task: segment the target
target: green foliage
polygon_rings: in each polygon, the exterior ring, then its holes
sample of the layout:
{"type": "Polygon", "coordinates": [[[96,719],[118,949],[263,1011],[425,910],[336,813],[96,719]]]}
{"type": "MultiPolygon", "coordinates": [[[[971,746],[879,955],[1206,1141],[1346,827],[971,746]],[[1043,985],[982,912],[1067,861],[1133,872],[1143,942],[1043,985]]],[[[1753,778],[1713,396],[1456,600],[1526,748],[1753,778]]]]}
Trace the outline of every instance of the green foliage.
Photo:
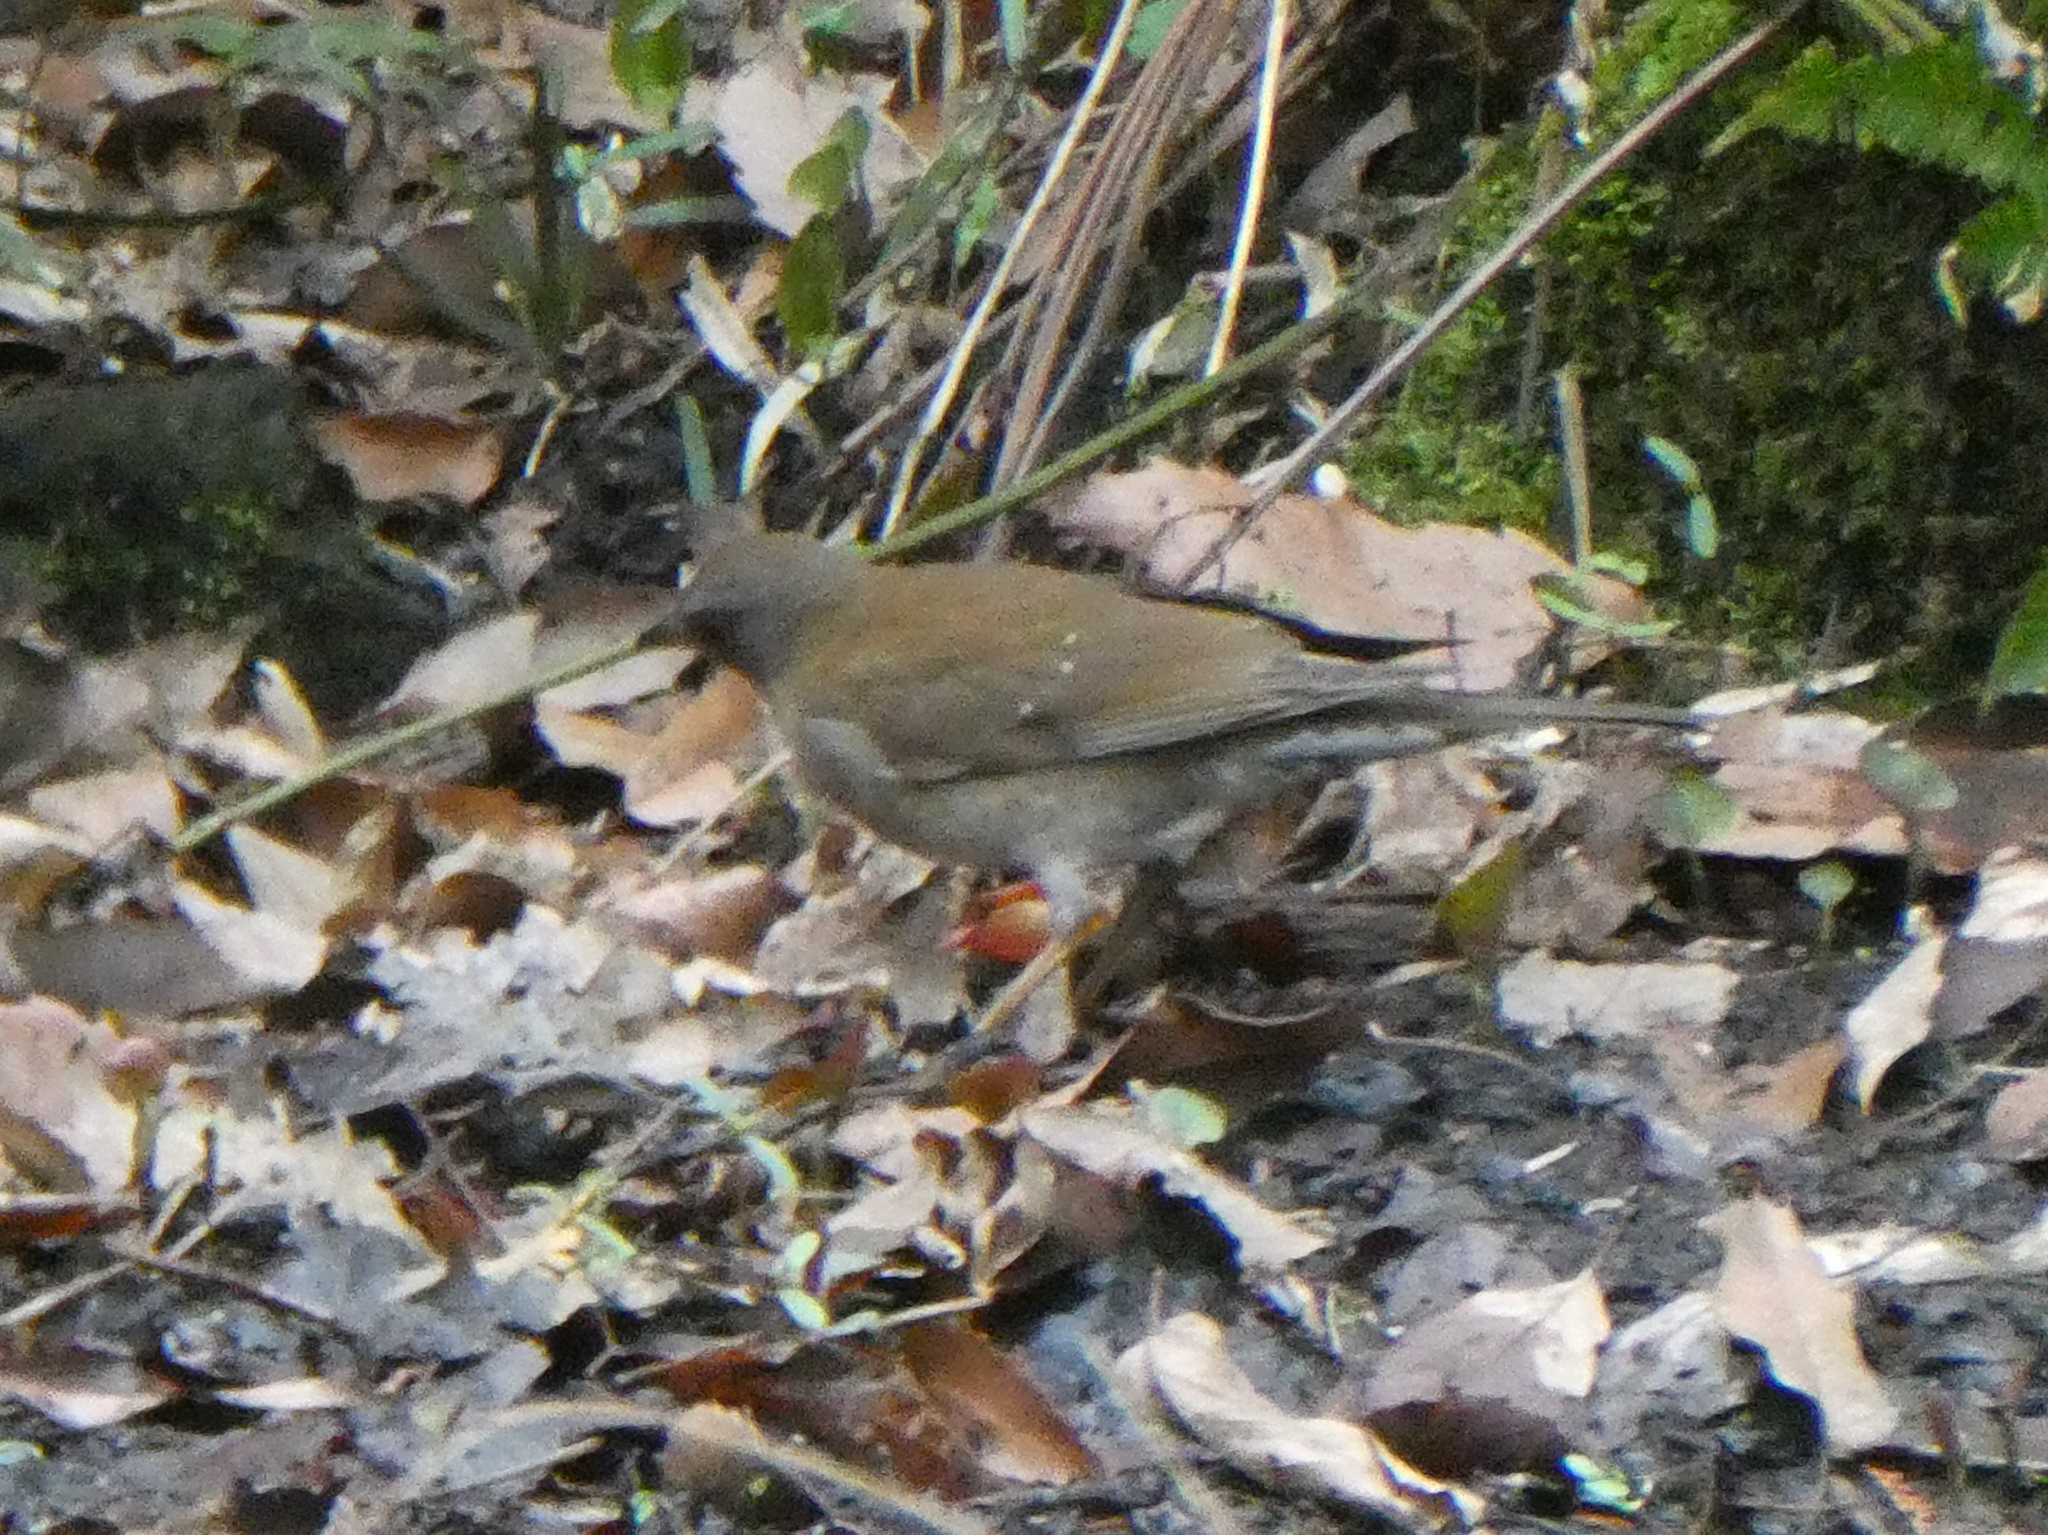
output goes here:
{"type": "Polygon", "coordinates": [[[794,167],[787,178],[787,190],[812,202],[821,214],[834,214],[854,200],[860,193],[859,169],[872,133],[865,113],[858,108],[850,108],[841,114],[817,149],[794,167]]]}
{"type": "Polygon", "coordinates": [[[833,218],[821,213],[811,218],[787,248],[777,295],[777,311],[792,353],[798,356],[816,355],[828,346],[837,329],[836,307],[845,286],[843,262],[833,218]]]}
{"type": "Polygon", "coordinates": [[[192,499],[145,529],[127,517],[77,517],[66,522],[46,548],[39,572],[55,593],[60,611],[98,619],[124,614],[133,633],[152,633],[170,629],[219,627],[246,616],[261,598],[264,574],[279,550],[279,502],[255,490],[230,489],[192,499]]]}
{"type": "Polygon", "coordinates": [[[1142,61],[1156,53],[1171,26],[1185,7],[1186,0],[1149,0],[1140,9],[1134,21],[1126,47],[1132,58],[1142,61]]]}
{"type": "Polygon", "coordinates": [[[1811,45],[1713,144],[1716,153],[1765,128],[1811,142],[1851,144],[1865,152],[1881,150],[1974,180],[2002,197],[1966,222],[1957,233],[1945,268],[1964,285],[1994,292],[2018,318],[2031,319],[2039,309],[2048,269],[2048,152],[2033,116],[2019,99],[1988,77],[1968,33],[1934,45],[1899,53],[1840,58],[1826,41],[1811,45]]]}
{"type": "Polygon", "coordinates": [[[2012,694],[2048,692],[2048,568],[2042,569],[2030,580],[2017,610],[2001,634],[1985,684],[1984,701],[1987,706],[1996,698],[2012,694]]]}
{"type": "MultiPolygon", "coordinates": [[[[1660,608],[1682,611],[1690,634],[1733,642],[1781,669],[1807,664],[1823,631],[1851,653],[1927,655],[1937,691],[1988,659],[2001,604],[2035,572],[2048,539],[2017,513],[2048,479],[2048,435],[2038,430],[2044,337],[2005,326],[1956,331],[1929,282],[1936,258],[1974,215],[2017,249],[2048,225],[2024,215],[2037,149],[2006,137],[2025,108],[2001,93],[1963,95],[1985,111],[1942,132],[1943,109],[1904,113],[1927,137],[1927,152],[1904,160],[1906,129],[1886,152],[1859,152],[1859,138],[1748,132],[1705,159],[1706,147],[1735,122],[1761,123],[1783,81],[1766,59],[1684,120],[1602,187],[1540,248],[1551,292],[1539,310],[1533,269],[1508,276],[1424,359],[1346,466],[1365,497],[1401,519],[1453,518],[1546,529],[1558,494],[1550,419],[1514,419],[1534,322],[1542,371],[1571,364],[1583,380],[1598,545],[1651,559],[1660,608]],[[1666,479],[1642,456],[1645,437],[1683,443],[1701,486],[1711,486],[1719,559],[1693,559],[1666,479]],[[2009,194],[1984,210],[1984,187],[2009,194]]],[[[1638,8],[1596,71],[1600,133],[1611,134],[1755,18],[1753,10],[1713,0],[1654,0],[1638,8]]],[[[1455,277],[1492,249],[1532,206],[1544,149],[1539,134],[1490,147],[1447,242],[1442,268],[1455,277]]],[[[1930,80],[1958,63],[1943,47],[1941,59],[1875,60],[1868,78],[1930,80]]],[[[1778,67],[1816,69],[1803,43],[1786,45],[1778,67]]]]}
{"type": "Polygon", "coordinates": [[[681,22],[682,0],[620,0],[612,20],[609,44],[611,69],[619,84],[642,110],[667,115],[677,106],[693,66],[692,46],[681,22]]]}
{"type": "Polygon", "coordinates": [[[435,69],[453,58],[453,46],[441,38],[385,17],[289,20],[271,25],[215,11],[166,17],[159,24],[172,39],[216,57],[232,74],[260,73],[267,82],[309,81],[366,102],[376,98],[378,73],[390,84],[419,88],[433,80],[435,69]]]}

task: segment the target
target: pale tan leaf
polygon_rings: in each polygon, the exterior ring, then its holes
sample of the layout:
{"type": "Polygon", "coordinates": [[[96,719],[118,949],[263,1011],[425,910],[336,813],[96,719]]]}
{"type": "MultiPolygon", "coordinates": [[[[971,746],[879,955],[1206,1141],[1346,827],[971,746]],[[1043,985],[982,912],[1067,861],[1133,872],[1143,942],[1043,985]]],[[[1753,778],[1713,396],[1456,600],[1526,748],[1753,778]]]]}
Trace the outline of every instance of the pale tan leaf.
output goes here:
{"type": "Polygon", "coordinates": [[[350,871],[247,825],[232,827],[225,835],[255,910],[273,915],[297,931],[316,932],[356,896],[356,883],[350,871]]]}
{"type": "Polygon", "coordinates": [[[44,1188],[62,1192],[119,1189],[128,1183],[134,1151],[135,1111],[105,1068],[120,1042],[110,1029],[49,998],[0,1006],[0,1150],[18,1173],[44,1188]]]}
{"type": "Polygon", "coordinates": [[[1486,1507],[1481,1499],[1427,1478],[1392,1454],[1368,1429],[1339,1419],[1307,1416],[1266,1398],[1224,1350],[1222,1330],[1211,1318],[1190,1312],[1175,1316],[1116,1360],[1115,1375],[1130,1400],[1170,1418],[1208,1450],[1261,1482],[1311,1493],[1384,1516],[1401,1528],[1410,1528],[1440,1500],[1454,1504],[1467,1528],[1479,1521],[1486,1507]]]}
{"type": "Polygon", "coordinates": [[[1695,1030],[1709,1028],[1725,1017],[1740,978],[1732,969],[1716,964],[1651,963],[1602,965],[1565,961],[1534,952],[1519,959],[1500,975],[1497,1004],[1502,1024],[1527,1034],[1533,1043],[1547,1047],[1573,1035],[1599,1040],[1620,1039],[1674,1026],[1695,1030]]]}
{"type": "Polygon", "coordinates": [[[1942,984],[1942,968],[1949,940],[1936,934],[1920,940],[1847,1016],[1842,1027],[1850,1049],[1853,1097],[1866,1113],[1885,1072],[1902,1056],[1927,1039],[1932,1029],[1932,1008],[1942,984]]]}
{"type": "Polygon", "coordinates": [[[25,802],[31,815],[94,846],[107,846],[139,826],[166,840],[175,834],[178,823],[176,793],[161,763],[151,761],[132,768],[113,770],[45,784],[30,792],[25,802]]]}
{"type": "Polygon", "coordinates": [[[325,733],[288,669],[282,663],[260,658],[252,667],[258,717],[282,748],[300,763],[311,764],[328,751],[325,733]]]}
{"type": "MultiPolygon", "coordinates": [[[[1296,617],[1327,631],[1435,643],[1455,639],[1455,685],[1483,691],[1517,685],[1522,667],[1551,636],[1555,622],[1530,589],[1534,578],[1566,575],[1566,564],[1526,536],[1463,526],[1397,527],[1355,502],[1290,495],[1279,498],[1216,567],[1202,572],[1190,591],[1219,592],[1296,617]]],[[[1166,590],[1182,590],[1253,492],[1230,474],[1156,460],[1137,472],[1096,475],[1050,510],[1056,527],[1122,551],[1138,561],[1147,580],[1166,590]]],[[[1643,617],[1641,599],[1617,581],[1595,579],[1599,603],[1618,618],[1643,617]]]]}
{"type": "Polygon", "coordinates": [[[536,614],[512,614],[461,632],[416,662],[382,707],[389,713],[404,710],[439,711],[473,707],[505,694],[531,673],[538,623],[536,614]]]}
{"type": "Polygon", "coordinates": [[[249,996],[289,995],[301,989],[321,971],[329,945],[317,929],[281,916],[223,902],[198,885],[181,881],[173,892],[174,905],[211,948],[223,958],[249,989],[249,996]]]}
{"type": "Polygon", "coordinates": [[[1013,1479],[1063,1485],[1095,1472],[1095,1463],[1073,1428],[1015,1363],[972,1326],[958,1319],[939,1319],[904,1328],[896,1336],[901,1359],[943,1412],[987,1430],[983,1458],[996,1473],[1013,1479]]]}
{"type": "Polygon", "coordinates": [[[1166,1193],[1198,1202],[1236,1244],[1238,1263],[1245,1268],[1279,1267],[1328,1245],[1328,1238],[1265,1206],[1245,1186],[1203,1164],[1196,1157],[1156,1135],[1129,1109],[1105,1104],[1074,1107],[1033,1106],[1020,1111],[1018,1123],[1023,1132],[1060,1158],[1128,1190],[1156,1177],[1166,1193]]]}
{"type": "Polygon", "coordinates": [[[1724,1243],[1723,1263],[1716,1289],[1717,1313],[1731,1332],[1763,1350],[1770,1373],[1782,1385],[1810,1399],[1818,1411],[1830,1453],[1847,1454],[1885,1444],[1898,1424],[1898,1409],[1862,1355],[1855,1330],[1852,1291],[1828,1277],[1807,1244],[1793,1211],[1756,1197],[1728,1206],[1702,1223],[1724,1243]]]}

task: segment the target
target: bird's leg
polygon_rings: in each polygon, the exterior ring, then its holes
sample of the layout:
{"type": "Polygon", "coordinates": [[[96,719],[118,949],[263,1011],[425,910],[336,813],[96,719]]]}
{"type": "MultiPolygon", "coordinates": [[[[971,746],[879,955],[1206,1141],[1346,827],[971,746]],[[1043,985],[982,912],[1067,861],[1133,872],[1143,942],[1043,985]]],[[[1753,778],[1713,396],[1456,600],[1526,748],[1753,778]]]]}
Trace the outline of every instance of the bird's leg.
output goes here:
{"type": "Polygon", "coordinates": [[[1110,926],[1116,914],[1111,907],[1099,905],[1076,925],[1060,925],[1054,936],[1019,972],[1006,983],[972,1026],[975,1034],[986,1034],[1007,1026],[1041,985],[1072,958],[1077,950],[1110,926]]]}
{"type": "Polygon", "coordinates": [[[1156,981],[1164,967],[1170,942],[1161,928],[1177,908],[1180,871],[1170,863],[1150,863],[1140,867],[1100,945],[1079,978],[1074,994],[1077,1013],[1093,1012],[1114,989],[1137,990],[1156,981]]]}
{"type": "Polygon", "coordinates": [[[973,1026],[974,1033],[985,1034],[1009,1024],[1041,985],[1082,946],[1110,927],[1125,903],[1122,888],[1106,892],[1090,879],[1090,870],[1043,863],[1032,871],[1050,910],[1053,938],[1002,988],[973,1026]]]}

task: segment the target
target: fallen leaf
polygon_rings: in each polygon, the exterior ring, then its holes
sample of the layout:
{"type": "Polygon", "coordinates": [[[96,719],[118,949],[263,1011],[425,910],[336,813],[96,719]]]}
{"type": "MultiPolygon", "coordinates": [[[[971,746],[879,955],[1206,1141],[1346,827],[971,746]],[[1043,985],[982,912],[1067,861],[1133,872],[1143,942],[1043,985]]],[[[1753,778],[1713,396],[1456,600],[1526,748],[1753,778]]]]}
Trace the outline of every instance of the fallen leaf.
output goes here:
{"type": "Polygon", "coordinates": [[[1463,1475],[1479,1469],[1508,1470],[1547,1465],[1585,1438],[1583,1404],[1593,1388],[1598,1354],[1611,1329],[1603,1294],[1590,1272],[1539,1287],[1486,1289],[1408,1326],[1390,1348],[1372,1360],[1359,1403],[1377,1431],[1411,1459],[1443,1475],[1463,1475]]]}
{"type": "Polygon", "coordinates": [[[1115,1376],[1130,1400],[1171,1419],[1206,1449],[1260,1482],[1310,1493],[1387,1518],[1400,1528],[1413,1528],[1419,1519],[1433,1522],[1438,1505],[1448,1505],[1465,1528],[1482,1519],[1486,1505],[1478,1497],[1432,1480],[1400,1460],[1367,1429],[1341,1419],[1302,1415],[1265,1397],[1224,1350],[1222,1329],[1209,1317],[1189,1312],[1174,1316],[1115,1361],[1115,1376]]]}
{"type": "Polygon", "coordinates": [[[1928,1038],[1932,1030],[1932,1009],[1942,984],[1942,972],[1948,940],[1940,934],[1923,937],[1848,1014],[1843,1023],[1843,1033],[1849,1044],[1852,1093],[1861,1110],[1868,1112],[1883,1076],[1897,1060],[1928,1038]]]}
{"type": "Polygon", "coordinates": [[[504,448],[499,432],[485,423],[444,420],[412,413],[377,414],[356,412],[332,414],[311,422],[310,431],[325,458],[346,472],[357,495],[367,502],[395,502],[429,495],[443,497],[465,507],[473,507],[492,491],[501,472],[504,448]]]}
{"type": "MultiPolygon", "coordinates": [[[[1266,510],[1214,569],[1195,574],[1216,541],[1231,530],[1237,509],[1249,503],[1254,492],[1231,474],[1155,460],[1137,472],[1096,475],[1049,511],[1055,527],[1128,554],[1149,582],[1164,590],[1220,593],[1293,617],[1329,633],[1434,644],[1456,642],[1446,660],[1459,688],[1481,691],[1518,685],[1525,665],[1552,636],[1556,623],[1531,588],[1537,577],[1563,578],[1571,568],[1535,541],[1518,533],[1442,524],[1410,529],[1391,524],[1355,501],[1286,494],[1266,510]]],[[[1642,616],[1641,598],[1617,581],[1595,578],[1601,608],[1618,615],[1642,616]]]]}
{"type": "Polygon", "coordinates": [[[1502,1025],[1525,1033],[1536,1046],[1551,1046],[1572,1035],[1597,1040],[1622,1039],[1662,1028],[1706,1029],[1724,1019],[1740,979],[1735,971],[1717,964],[1658,963],[1594,965],[1529,953],[1506,968],[1499,978],[1497,1004],[1502,1025]]]}
{"type": "Polygon", "coordinates": [[[1327,1246],[1329,1238],[1264,1205],[1245,1186],[1212,1169],[1191,1154],[1154,1133],[1130,1108],[1110,1105],[1042,1106],[1022,1109],[1018,1122],[1023,1132],[1058,1157],[1121,1188],[1132,1191],[1155,1177],[1165,1193],[1190,1200],[1202,1207],[1233,1242],[1241,1269],[1277,1268],[1327,1246]]]}
{"type": "Polygon", "coordinates": [[[1792,1210],[1755,1197],[1727,1206],[1701,1224],[1723,1242],[1724,1256],[1715,1294],[1717,1313],[1730,1332],[1761,1349],[1773,1379],[1814,1402],[1830,1454],[1845,1455],[1887,1443],[1900,1416],[1883,1383],[1864,1360],[1854,1327],[1852,1291],[1828,1277],[1804,1237],[1792,1210]]]}

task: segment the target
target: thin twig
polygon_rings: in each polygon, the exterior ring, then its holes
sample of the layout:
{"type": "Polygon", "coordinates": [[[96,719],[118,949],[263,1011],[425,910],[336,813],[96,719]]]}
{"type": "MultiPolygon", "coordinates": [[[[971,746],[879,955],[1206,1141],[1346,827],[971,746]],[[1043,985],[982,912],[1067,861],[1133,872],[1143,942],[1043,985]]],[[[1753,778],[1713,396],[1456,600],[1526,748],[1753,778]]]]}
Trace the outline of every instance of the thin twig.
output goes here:
{"type": "Polygon", "coordinates": [[[1268,481],[1229,528],[1188,572],[1182,584],[1190,585],[1217,565],[1281,494],[1297,485],[1330,446],[1347,432],[1483,293],[1540,241],[1598,185],[1728,75],[1751,60],[1807,2],[1794,0],[1790,5],[1724,49],[1588,163],[1556,195],[1540,207],[1427,318],[1303,443],[1270,469],[1268,481]]]}
{"type": "Polygon", "coordinates": [[[1214,335],[1204,373],[1212,376],[1226,365],[1265,191],[1288,19],[1288,0],[1269,0],[1265,46],[1253,133],[1247,156],[1245,185],[1229,269],[1220,300],[1214,335]]]}
{"type": "Polygon", "coordinates": [[[399,749],[496,710],[510,706],[630,658],[639,649],[638,637],[584,656],[511,687],[480,702],[448,710],[358,740],[328,755],[306,772],[266,787],[196,820],[169,842],[171,853],[181,855],[195,850],[231,827],[278,808],[323,783],[339,777],[399,749]]]}
{"type": "Polygon", "coordinates": [[[1008,286],[1008,279],[1071,160],[1122,53],[1138,8],[1138,0],[1121,0],[1116,19],[1101,48],[1093,74],[1039,182],[948,361],[947,368],[921,416],[916,434],[906,449],[879,534],[887,539],[907,506],[925,448],[938,431],[957,396],[978,339],[1008,286]]]}

